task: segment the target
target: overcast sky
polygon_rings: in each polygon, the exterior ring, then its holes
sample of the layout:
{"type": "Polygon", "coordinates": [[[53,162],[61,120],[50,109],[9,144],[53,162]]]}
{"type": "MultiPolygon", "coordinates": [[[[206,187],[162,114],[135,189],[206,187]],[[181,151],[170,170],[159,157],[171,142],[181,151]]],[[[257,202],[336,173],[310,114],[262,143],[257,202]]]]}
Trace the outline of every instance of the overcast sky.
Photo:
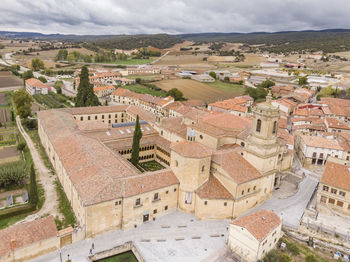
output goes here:
{"type": "Polygon", "coordinates": [[[48,33],[101,34],[167,33],[229,32],[244,32],[298,30],[315,29],[350,28],[350,0],[0,0],[0,30],[13,31],[26,31],[48,33]]]}

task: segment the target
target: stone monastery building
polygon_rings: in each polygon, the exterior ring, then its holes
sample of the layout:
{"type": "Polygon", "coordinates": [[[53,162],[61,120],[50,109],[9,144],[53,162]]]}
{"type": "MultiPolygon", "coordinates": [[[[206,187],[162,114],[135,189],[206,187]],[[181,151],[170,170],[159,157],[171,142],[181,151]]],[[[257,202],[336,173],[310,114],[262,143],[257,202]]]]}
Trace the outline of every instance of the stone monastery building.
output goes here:
{"type": "Polygon", "coordinates": [[[131,228],[175,210],[194,213],[199,219],[228,219],[240,216],[269,198],[280,178],[279,172],[291,168],[293,154],[278,135],[279,110],[271,104],[271,95],[266,102],[257,105],[253,110],[253,115],[250,119],[231,114],[194,109],[183,116],[173,117],[166,117],[149,112],[142,108],[134,105],[128,105],[47,110],[38,112],[38,128],[40,137],[77,218],[78,226],[85,231],[85,238],[110,230],[131,228]],[[143,173],[129,162],[131,155],[133,133],[137,114],[139,115],[143,136],[140,142],[140,163],[155,160],[164,166],[163,170],[143,173]]]}

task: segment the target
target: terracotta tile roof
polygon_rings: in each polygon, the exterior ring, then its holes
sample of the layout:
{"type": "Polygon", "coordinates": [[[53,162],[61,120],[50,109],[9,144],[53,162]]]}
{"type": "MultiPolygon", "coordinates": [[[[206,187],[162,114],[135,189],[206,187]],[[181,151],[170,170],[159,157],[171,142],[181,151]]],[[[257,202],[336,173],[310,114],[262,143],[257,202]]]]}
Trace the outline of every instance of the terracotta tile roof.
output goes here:
{"type": "Polygon", "coordinates": [[[332,118],[326,118],[325,120],[328,125],[329,128],[344,129],[349,130],[350,128],[350,126],[336,119],[332,118]]]}
{"type": "Polygon", "coordinates": [[[114,90],[115,88],[114,86],[110,85],[108,86],[104,86],[94,87],[94,92],[98,92],[108,90],[114,90]]]}
{"type": "Polygon", "coordinates": [[[80,130],[83,131],[88,131],[86,132],[93,131],[107,131],[108,129],[108,123],[106,122],[92,120],[90,121],[77,121],[77,125],[80,130]]]}
{"type": "Polygon", "coordinates": [[[179,181],[171,170],[161,170],[159,171],[146,173],[133,177],[126,178],[122,180],[124,188],[124,197],[128,197],[136,195],[155,190],[159,189],[173,185],[179,184],[179,181]]]}
{"type": "Polygon", "coordinates": [[[324,137],[317,136],[313,136],[301,135],[301,138],[307,146],[313,147],[324,148],[328,148],[338,150],[344,150],[344,149],[340,144],[337,139],[332,139],[324,137]]]}
{"type": "Polygon", "coordinates": [[[219,128],[243,131],[241,130],[245,129],[251,125],[251,121],[249,119],[241,117],[231,114],[223,113],[219,113],[221,114],[208,114],[207,116],[203,117],[202,122],[206,123],[219,128]]]}
{"type": "Polygon", "coordinates": [[[129,96],[132,92],[133,94],[133,92],[127,89],[121,88],[117,88],[112,94],[112,95],[123,96],[129,96]]]}
{"type": "Polygon", "coordinates": [[[162,128],[168,131],[176,134],[181,137],[185,139],[186,138],[187,130],[187,126],[185,125],[182,117],[174,117],[170,118],[164,118],[161,123],[160,126],[162,128]]]}
{"type": "Polygon", "coordinates": [[[31,86],[38,88],[46,88],[50,90],[51,89],[50,86],[47,85],[42,82],[38,79],[34,78],[29,78],[31,79],[27,79],[26,82],[27,83],[31,86]]]}
{"type": "Polygon", "coordinates": [[[212,155],[212,150],[209,148],[197,142],[192,142],[185,140],[186,141],[179,142],[175,142],[171,144],[170,148],[174,151],[182,156],[192,158],[204,158],[208,157],[212,155]]]}
{"type": "Polygon", "coordinates": [[[141,119],[146,121],[149,123],[154,123],[156,119],[156,115],[151,112],[145,110],[139,107],[140,106],[128,105],[125,111],[130,114],[134,116],[135,118],[138,114],[140,118],[141,119]]]}
{"type": "Polygon", "coordinates": [[[73,117],[69,112],[71,110],[47,110],[38,112],[38,118],[64,167],[79,195],[85,205],[89,205],[114,199],[121,196],[121,189],[120,179],[127,176],[132,176],[141,173],[119,154],[114,153],[97,139],[91,138],[81,133],[73,117]]]}
{"type": "Polygon", "coordinates": [[[56,237],[58,232],[57,231],[55,222],[53,216],[48,216],[30,222],[14,225],[1,230],[0,231],[0,257],[11,252],[11,245],[13,245],[16,249],[31,245],[32,244],[49,238],[56,237]]]}
{"type": "Polygon", "coordinates": [[[203,199],[234,199],[234,198],[230,192],[220,183],[218,179],[211,175],[208,181],[201,186],[196,192],[199,197],[203,199]]]}
{"type": "Polygon", "coordinates": [[[236,111],[243,112],[247,112],[248,109],[246,105],[247,101],[245,98],[241,97],[236,97],[231,99],[220,101],[219,101],[209,104],[209,106],[214,107],[214,111],[215,109],[215,107],[220,108],[226,110],[236,111]]]}
{"type": "Polygon", "coordinates": [[[223,168],[228,175],[232,177],[233,181],[238,184],[241,184],[262,177],[261,173],[253,166],[246,160],[240,154],[238,150],[222,150],[214,153],[212,159],[212,161],[223,168]]]}
{"type": "Polygon", "coordinates": [[[280,118],[279,121],[279,128],[286,129],[287,129],[287,119],[283,118],[280,118]]]}
{"type": "Polygon", "coordinates": [[[279,129],[278,132],[278,138],[282,139],[286,144],[293,145],[294,147],[294,136],[290,134],[289,133],[286,129],[279,129]]]}
{"type": "Polygon", "coordinates": [[[276,214],[271,211],[261,210],[232,221],[231,224],[247,229],[259,242],[263,241],[267,236],[281,224],[281,220],[276,214]]]}
{"type": "Polygon", "coordinates": [[[350,191],[350,167],[345,165],[336,163],[329,161],[327,161],[325,169],[321,179],[321,183],[336,187],[342,189],[349,191],[350,191]]]}

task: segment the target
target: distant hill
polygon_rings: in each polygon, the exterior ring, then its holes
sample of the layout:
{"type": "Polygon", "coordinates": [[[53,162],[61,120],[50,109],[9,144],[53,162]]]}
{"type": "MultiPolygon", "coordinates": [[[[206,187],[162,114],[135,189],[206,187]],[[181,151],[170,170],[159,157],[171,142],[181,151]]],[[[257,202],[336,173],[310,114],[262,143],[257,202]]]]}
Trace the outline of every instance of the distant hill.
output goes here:
{"type": "Polygon", "coordinates": [[[331,52],[344,51],[350,50],[350,29],[327,29],[329,30],[312,31],[314,30],[298,31],[292,31],[268,33],[267,32],[245,33],[210,33],[188,34],[176,35],[184,40],[200,42],[222,42],[243,43],[251,45],[266,45],[258,49],[263,51],[267,51],[287,53],[294,51],[316,51],[320,50],[327,53],[331,52]]]}
{"type": "Polygon", "coordinates": [[[29,39],[52,40],[83,43],[87,47],[93,50],[100,48],[108,49],[112,50],[116,48],[121,49],[131,49],[150,46],[161,49],[168,48],[175,44],[180,43],[186,40],[198,42],[223,42],[244,43],[250,45],[264,45],[258,48],[261,51],[266,51],[280,53],[284,53],[310,51],[323,51],[327,53],[350,50],[350,29],[328,29],[317,31],[312,30],[300,31],[290,31],[269,33],[267,32],[241,33],[205,33],[185,34],[171,35],[167,34],[139,35],[74,35],[52,34],[44,34],[32,32],[14,32],[0,31],[0,37],[4,37],[12,39],[29,39]]]}

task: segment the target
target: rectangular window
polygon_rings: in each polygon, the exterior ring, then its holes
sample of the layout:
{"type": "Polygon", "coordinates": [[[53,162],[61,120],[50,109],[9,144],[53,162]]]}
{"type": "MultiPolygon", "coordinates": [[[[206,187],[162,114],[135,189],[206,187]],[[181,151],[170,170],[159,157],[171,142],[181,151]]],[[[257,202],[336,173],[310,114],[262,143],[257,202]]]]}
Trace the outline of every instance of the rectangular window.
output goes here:
{"type": "Polygon", "coordinates": [[[343,197],[345,197],[345,195],[346,193],[342,191],[339,191],[339,195],[343,197]]]}
{"type": "Polygon", "coordinates": [[[88,120],[92,119],[90,118],[92,117],[88,116],[88,120]]]}
{"type": "Polygon", "coordinates": [[[323,196],[321,196],[321,200],[320,198],[321,203],[326,203],[327,201],[327,197],[323,196]]]}
{"type": "Polygon", "coordinates": [[[137,198],[135,204],[137,206],[139,206],[141,203],[140,198],[137,198]]]}
{"type": "Polygon", "coordinates": [[[158,200],[159,195],[157,194],[159,193],[155,193],[154,196],[154,200],[158,200]]]}
{"type": "Polygon", "coordinates": [[[227,206],[227,202],[224,202],[224,206],[227,206]]]}
{"type": "Polygon", "coordinates": [[[168,210],[168,206],[166,206],[165,205],[164,210],[168,210]]]}
{"type": "Polygon", "coordinates": [[[98,116],[97,118],[97,114],[95,117],[95,120],[97,120],[98,116]]]}
{"type": "Polygon", "coordinates": [[[83,117],[81,116],[80,120],[83,121],[83,117]]]}
{"type": "Polygon", "coordinates": [[[104,119],[104,115],[102,115],[102,119],[104,119]]]}
{"type": "Polygon", "coordinates": [[[192,192],[186,192],[185,197],[185,203],[187,204],[191,204],[192,202],[192,192]]]}
{"type": "Polygon", "coordinates": [[[343,207],[343,204],[345,204],[341,201],[337,201],[337,206],[342,207],[343,207]]]}
{"type": "Polygon", "coordinates": [[[329,197],[328,203],[331,204],[335,204],[335,200],[330,198],[329,197]]]}
{"type": "Polygon", "coordinates": [[[170,192],[167,190],[166,193],[167,194],[170,192]]]}
{"type": "Polygon", "coordinates": [[[331,189],[331,193],[336,194],[337,194],[337,190],[333,188],[331,189]]]}
{"type": "Polygon", "coordinates": [[[329,191],[329,187],[324,185],[323,187],[323,191],[327,191],[328,192],[329,191]]]}
{"type": "Polygon", "coordinates": [[[204,201],[204,205],[207,205],[207,201],[204,201]]]}
{"type": "Polygon", "coordinates": [[[156,214],[157,213],[157,209],[155,209],[154,211],[153,209],[153,214],[156,214]]]}

